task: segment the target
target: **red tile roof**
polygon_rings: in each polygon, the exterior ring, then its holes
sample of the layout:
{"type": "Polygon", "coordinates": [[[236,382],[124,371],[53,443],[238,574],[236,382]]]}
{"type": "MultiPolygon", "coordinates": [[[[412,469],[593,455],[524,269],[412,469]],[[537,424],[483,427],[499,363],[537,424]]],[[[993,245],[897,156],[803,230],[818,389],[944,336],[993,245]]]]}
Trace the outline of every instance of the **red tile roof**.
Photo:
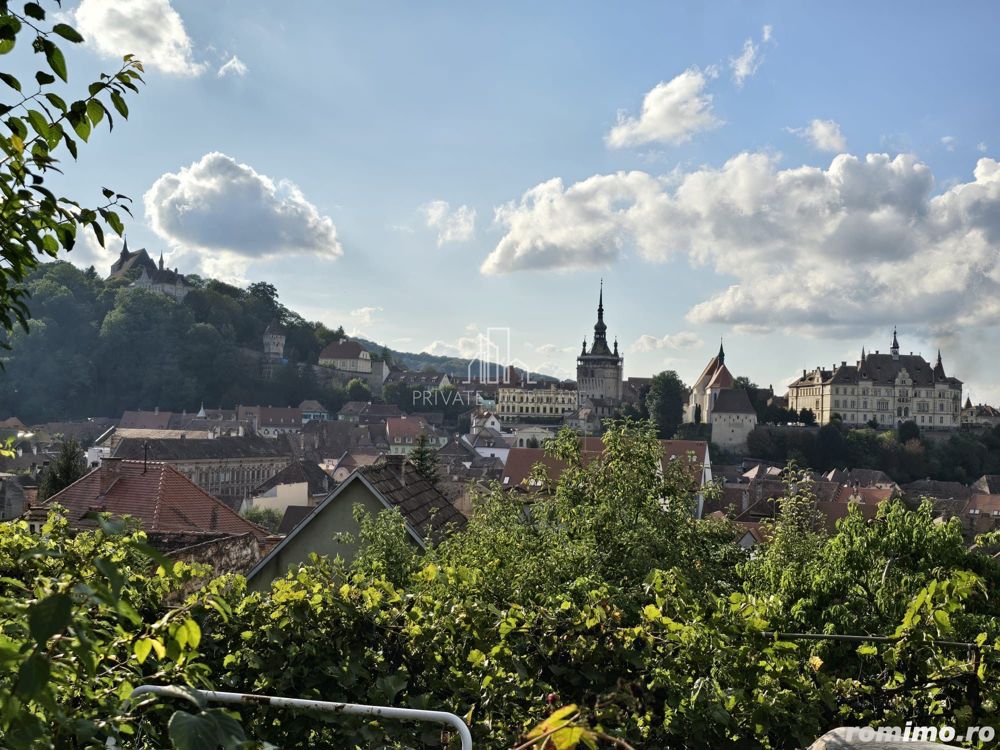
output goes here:
{"type": "Polygon", "coordinates": [[[146,531],[214,531],[236,534],[252,533],[261,541],[269,534],[266,530],[244,519],[226,505],[205,492],[186,477],[165,463],[105,459],[101,466],[50,498],[45,504],[59,504],[65,508],[72,526],[90,526],[93,522],[82,518],[91,511],[108,512],[115,516],[131,516],[138,520],[146,531]]]}
{"type": "Polygon", "coordinates": [[[430,435],[432,431],[427,424],[421,419],[408,418],[404,416],[402,417],[391,417],[386,419],[386,433],[390,443],[394,442],[396,438],[402,438],[405,443],[405,438],[412,438],[414,439],[424,432],[430,435]]]}
{"type": "Polygon", "coordinates": [[[361,358],[362,352],[365,351],[361,345],[355,341],[347,340],[329,343],[320,353],[318,359],[321,360],[346,359],[356,359],[361,358]]]}
{"type": "MultiPolygon", "coordinates": [[[[511,448],[506,461],[501,481],[504,487],[518,487],[530,474],[533,466],[540,462],[545,466],[549,481],[556,481],[566,466],[562,461],[545,455],[544,449],[536,448],[511,448]]],[[[692,474],[699,484],[708,446],[704,441],[677,440],[659,440],[663,450],[663,466],[674,460],[690,460],[690,454],[695,454],[691,464],[692,474]]],[[[600,438],[584,436],[581,440],[581,458],[585,465],[603,453],[604,445],[600,438]]]]}

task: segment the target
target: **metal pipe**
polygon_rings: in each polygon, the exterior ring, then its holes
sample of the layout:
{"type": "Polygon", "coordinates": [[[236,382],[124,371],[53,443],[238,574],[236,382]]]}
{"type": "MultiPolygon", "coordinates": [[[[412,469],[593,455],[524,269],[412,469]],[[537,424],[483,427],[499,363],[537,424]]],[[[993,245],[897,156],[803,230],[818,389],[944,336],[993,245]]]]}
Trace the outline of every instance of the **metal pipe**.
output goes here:
{"type": "MultiPolygon", "coordinates": [[[[472,737],[469,729],[461,718],[449,712],[345,703],[251,694],[198,690],[192,690],[209,702],[249,706],[268,706],[297,708],[324,712],[377,717],[381,718],[442,724],[452,727],[460,737],[462,750],[472,750],[472,737]]],[[[177,697],[170,689],[175,686],[158,686],[146,685],[135,688],[130,696],[130,700],[145,694],[161,696],[177,697]]]]}

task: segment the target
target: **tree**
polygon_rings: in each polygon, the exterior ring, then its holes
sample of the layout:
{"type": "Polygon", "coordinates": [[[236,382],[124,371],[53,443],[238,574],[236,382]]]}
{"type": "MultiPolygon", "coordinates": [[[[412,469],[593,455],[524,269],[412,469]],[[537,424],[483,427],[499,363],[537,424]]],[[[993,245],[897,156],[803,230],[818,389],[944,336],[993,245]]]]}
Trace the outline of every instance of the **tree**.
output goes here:
{"type": "Polygon", "coordinates": [[[799,412],[799,419],[804,425],[811,426],[816,424],[816,419],[815,414],[812,409],[804,408],[799,412]]]}
{"type": "Polygon", "coordinates": [[[345,388],[348,399],[352,401],[371,401],[371,390],[367,383],[358,378],[353,378],[347,382],[345,388]]]}
{"type": "Polygon", "coordinates": [[[902,445],[912,440],[919,440],[920,436],[920,429],[916,422],[912,420],[907,420],[899,424],[897,428],[897,438],[902,445]]]}
{"type": "Polygon", "coordinates": [[[430,445],[426,433],[422,432],[416,439],[413,449],[408,456],[409,460],[414,466],[418,474],[433,485],[437,483],[438,477],[438,460],[436,450],[430,445]]]}
{"type": "Polygon", "coordinates": [[[734,381],[734,388],[748,390],[753,389],[757,389],[758,385],[750,380],[747,376],[737,376],[734,381]]]}
{"type": "Polygon", "coordinates": [[[272,532],[276,532],[282,521],[282,513],[276,509],[259,506],[252,506],[242,513],[245,519],[265,528],[272,532]]]}
{"type": "Polygon", "coordinates": [[[56,459],[42,472],[38,488],[38,501],[44,501],[51,497],[82,477],[87,471],[85,456],[78,442],[74,440],[67,440],[61,443],[56,459]]]}
{"type": "MultiPolygon", "coordinates": [[[[66,60],[57,42],[82,43],[83,37],[56,14],[55,23],[49,23],[46,10],[37,2],[27,2],[20,13],[4,2],[0,6],[0,55],[29,49],[45,58],[45,68],[34,71],[31,93],[16,76],[4,71],[0,76],[12,98],[0,104],[0,115],[8,115],[0,126],[0,148],[4,153],[0,169],[0,329],[9,332],[18,324],[27,330],[29,315],[24,281],[41,257],[54,257],[75,247],[78,227],[91,227],[100,243],[104,245],[104,224],[120,235],[125,231],[118,210],[129,212],[126,197],[108,188],[102,188],[103,200],[96,208],[83,208],[78,201],[68,197],[58,197],[44,184],[50,173],[64,171],[62,161],[66,153],[76,160],[79,140],[86,142],[95,127],[106,119],[110,130],[114,122],[108,101],[119,116],[126,119],[129,111],[124,99],[128,91],[137,91],[143,65],[131,55],[126,55],[119,70],[90,84],[87,97],[67,103],[54,89],[57,79],[68,82],[66,60]]],[[[9,67],[20,70],[30,63],[21,59],[9,67]]]]}
{"type": "Polygon", "coordinates": [[[687,390],[685,386],[675,371],[665,371],[653,376],[646,399],[646,405],[650,418],[657,424],[660,437],[664,439],[669,439],[674,435],[683,418],[683,407],[687,390]]]}

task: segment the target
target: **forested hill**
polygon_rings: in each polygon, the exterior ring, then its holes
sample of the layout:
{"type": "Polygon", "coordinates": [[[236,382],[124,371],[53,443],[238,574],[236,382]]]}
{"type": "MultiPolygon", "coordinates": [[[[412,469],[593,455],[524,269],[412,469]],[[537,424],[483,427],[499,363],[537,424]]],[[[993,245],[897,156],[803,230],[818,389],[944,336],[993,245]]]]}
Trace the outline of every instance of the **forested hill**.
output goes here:
{"type": "MultiPolygon", "coordinates": [[[[280,303],[276,288],[263,282],[241,289],[218,281],[187,277],[194,287],[180,303],[163,294],[128,288],[129,279],[102,279],[93,268],[83,271],[64,261],[39,265],[29,277],[31,323],[29,331],[18,330],[3,340],[10,348],[0,354],[5,369],[0,374],[0,417],[16,416],[26,423],[96,416],[116,416],[126,409],[196,410],[202,402],[208,407],[233,407],[236,403],[290,405],[312,397],[335,409],[347,398],[342,389],[320,386],[308,371],[302,375],[294,365],[282,368],[272,380],[262,380],[247,351],[261,351],[263,330],[277,318],[286,330],[286,355],[291,362],[315,362],[322,347],[344,335],[343,328],[332,330],[321,323],[309,322],[280,303]]],[[[443,372],[466,373],[469,361],[385,350],[375,345],[372,352],[397,357],[400,363],[418,370],[430,365],[443,372]]]]}

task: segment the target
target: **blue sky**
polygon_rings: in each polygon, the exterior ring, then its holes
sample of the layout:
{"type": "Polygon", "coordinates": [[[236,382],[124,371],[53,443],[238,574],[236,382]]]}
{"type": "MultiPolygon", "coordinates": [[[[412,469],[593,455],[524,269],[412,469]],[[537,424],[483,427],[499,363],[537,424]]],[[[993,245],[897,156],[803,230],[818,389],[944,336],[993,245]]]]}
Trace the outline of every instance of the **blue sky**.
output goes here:
{"type": "MultiPolygon", "coordinates": [[[[857,358],[860,348],[886,349],[895,324],[905,351],[944,351],[946,370],[966,381],[974,400],[1000,400],[994,369],[1000,302],[1000,102],[995,95],[1000,53],[994,39],[1000,12],[995,3],[940,4],[800,3],[379,3],[88,0],[67,8],[89,41],[69,58],[76,84],[113,65],[112,55],[131,50],[147,62],[147,86],[132,100],[129,123],[92,139],[65,188],[84,198],[105,183],[137,199],[128,243],[164,252],[180,270],[276,284],[285,303],[306,315],[403,349],[473,354],[477,332],[496,325],[511,328],[512,357],[549,372],[570,376],[582,337],[591,334],[599,279],[604,278],[609,335],[619,337],[629,376],[675,368],[690,383],[724,338],[731,369],[780,390],[801,369],[857,358]]],[[[83,247],[75,260],[107,270],[108,256],[83,247]]]]}

